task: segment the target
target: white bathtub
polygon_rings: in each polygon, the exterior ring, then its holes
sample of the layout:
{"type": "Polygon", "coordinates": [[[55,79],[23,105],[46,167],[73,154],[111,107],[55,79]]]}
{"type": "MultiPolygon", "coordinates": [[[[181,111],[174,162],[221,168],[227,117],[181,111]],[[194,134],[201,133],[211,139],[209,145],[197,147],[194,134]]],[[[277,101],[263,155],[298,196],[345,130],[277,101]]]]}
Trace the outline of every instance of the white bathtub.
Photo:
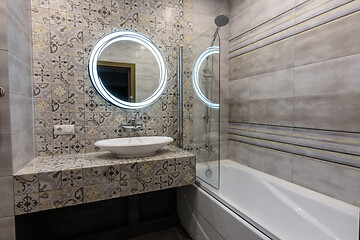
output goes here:
{"type": "MultiPolygon", "coordinates": [[[[181,223],[193,238],[197,240],[204,239],[248,240],[255,239],[284,239],[329,240],[334,239],[359,240],[359,208],[274,177],[263,173],[229,160],[223,160],[220,173],[221,178],[219,191],[200,181],[195,185],[179,188],[178,193],[178,211],[181,223]]],[[[204,164],[196,167],[207,168],[204,164]]]]}

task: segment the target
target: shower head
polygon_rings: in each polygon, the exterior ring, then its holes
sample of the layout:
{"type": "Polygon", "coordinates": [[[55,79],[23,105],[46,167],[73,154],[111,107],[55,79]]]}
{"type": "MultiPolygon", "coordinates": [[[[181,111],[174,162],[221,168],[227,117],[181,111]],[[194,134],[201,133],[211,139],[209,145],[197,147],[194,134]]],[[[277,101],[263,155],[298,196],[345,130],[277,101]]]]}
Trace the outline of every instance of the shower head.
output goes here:
{"type": "Polygon", "coordinates": [[[216,17],[214,21],[217,27],[213,36],[213,37],[212,41],[211,46],[213,46],[214,42],[215,41],[218,34],[220,28],[228,24],[229,20],[229,18],[225,15],[221,14],[216,17]]]}
{"type": "Polygon", "coordinates": [[[218,28],[219,28],[228,24],[229,23],[229,19],[226,15],[220,14],[222,15],[218,15],[215,19],[214,21],[218,28]]]}

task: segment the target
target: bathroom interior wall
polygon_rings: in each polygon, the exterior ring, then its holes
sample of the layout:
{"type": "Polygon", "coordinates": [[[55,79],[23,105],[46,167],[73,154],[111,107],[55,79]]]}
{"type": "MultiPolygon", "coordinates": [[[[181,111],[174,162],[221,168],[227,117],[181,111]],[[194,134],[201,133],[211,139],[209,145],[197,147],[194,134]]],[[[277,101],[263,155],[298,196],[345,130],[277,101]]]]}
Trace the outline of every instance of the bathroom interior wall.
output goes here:
{"type": "MultiPolygon", "coordinates": [[[[37,155],[52,155],[94,151],[93,143],[99,139],[137,135],[162,135],[173,136],[177,141],[176,51],[178,46],[185,46],[208,28],[215,30],[214,17],[220,13],[227,13],[228,7],[227,1],[192,1],[168,0],[164,1],[90,0],[42,0],[12,1],[0,0],[0,57],[2,64],[0,71],[2,86],[10,91],[0,101],[1,138],[0,187],[3,197],[0,202],[0,216],[1,238],[14,239],[14,221],[12,209],[12,174],[37,155]],[[138,31],[150,37],[159,45],[168,63],[169,71],[169,83],[164,93],[156,104],[138,112],[125,112],[108,104],[96,94],[89,81],[87,71],[87,57],[93,45],[99,37],[109,32],[123,29],[138,31]],[[144,129],[136,134],[122,131],[120,125],[128,117],[135,114],[139,115],[139,121],[144,124],[144,129]],[[75,134],[67,137],[57,137],[52,134],[54,124],[75,124],[75,134]]],[[[221,35],[225,40],[223,49],[227,48],[228,27],[221,30],[221,35]]],[[[227,128],[227,112],[222,111],[222,127],[227,128]]],[[[222,65],[229,60],[224,56],[222,65]]],[[[227,69],[222,74],[227,78],[227,69]]],[[[226,142],[228,138],[224,137],[222,141],[226,142]]]]}
{"type": "Polygon", "coordinates": [[[32,6],[33,59],[35,118],[36,156],[87,152],[94,151],[94,142],[100,139],[138,135],[166,135],[178,140],[177,127],[177,81],[176,70],[177,50],[178,46],[186,46],[198,33],[206,31],[199,27],[212,26],[215,31],[214,19],[218,11],[219,1],[191,1],[169,0],[165,1],[89,0],[48,0],[33,0],[32,6]],[[167,87],[158,102],[151,106],[136,112],[124,111],[109,104],[96,93],[89,80],[87,69],[88,55],[97,39],[107,33],[121,29],[125,29],[137,31],[150,37],[157,43],[167,60],[169,72],[169,79],[167,87]],[[136,133],[122,130],[121,124],[134,115],[138,115],[139,122],[143,123],[144,128],[136,133]],[[54,124],[75,124],[75,134],[68,136],[53,136],[53,128],[54,124]]]}
{"type": "Polygon", "coordinates": [[[31,34],[30,11],[30,2],[1,0],[0,5],[0,59],[1,63],[0,72],[0,86],[4,88],[6,92],[5,96],[0,98],[0,190],[1,194],[0,205],[0,239],[15,239],[13,209],[13,191],[12,174],[17,171],[34,158],[34,139],[32,93],[31,54],[31,34]]]}
{"type": "Polygon", "coordinates": [[[360,155],[359,148],[360,126],[359,122],[360,112],[360,86],[358,81],[360,56],[360,20],[359,3],[355,1],[310,1],[288,0],[284,1],[272,0],[265,1],[257,0],[231,0],[230,4],[229,91],[229,154],[231,159],[256,169],[360,207],[360,155]]]}

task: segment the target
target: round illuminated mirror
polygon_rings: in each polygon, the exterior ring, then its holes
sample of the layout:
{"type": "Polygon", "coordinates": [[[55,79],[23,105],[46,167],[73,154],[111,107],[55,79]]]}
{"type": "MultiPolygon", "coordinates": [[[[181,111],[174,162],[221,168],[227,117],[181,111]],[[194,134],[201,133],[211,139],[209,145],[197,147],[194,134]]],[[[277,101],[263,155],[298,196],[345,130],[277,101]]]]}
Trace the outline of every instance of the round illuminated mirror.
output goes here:
{"type": "Polygon", "coordinates": [[[137,109],[148,106],[153,103],[158,99],[165,88],[167,80],[167,69],[165,61],[159,49],[151,39],[139,33],[124,30],[111,33],[99,39],[92,49],[89,59],[89,73],[90,79],[94,87],[103,98],[116,106],[127,109],[137,109]]]}
{"type": "Polygon", "coordinates": [[[212,46],[204,50],[197,59],[195,63],[192,75],[192,81],[194,90],[200,100],[209,107],[217,109],[219,108],[219,99],[215,99],[219,94],[211,94],[215,91],[212,89],[220,84],[215,84],[217,79],[220,77],[216,77],[219,73],[218,69],[213,66],[219,65],[214,63],[215,60],[218,64],[219,58],[218,60],[219,50],[219,46],[212,46]],[[217,58],[211,58],[215,56],[217,58]]]}

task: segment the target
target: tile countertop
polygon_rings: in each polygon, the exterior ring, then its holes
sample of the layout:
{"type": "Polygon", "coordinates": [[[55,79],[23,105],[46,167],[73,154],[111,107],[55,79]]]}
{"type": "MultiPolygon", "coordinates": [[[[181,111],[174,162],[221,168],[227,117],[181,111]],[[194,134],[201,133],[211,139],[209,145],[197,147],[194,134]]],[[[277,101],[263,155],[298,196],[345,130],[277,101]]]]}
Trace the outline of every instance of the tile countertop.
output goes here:
{"type": "Polygon", "coordinates": [[[99,152],[79,154],[65,155],[41,157],[36,158],[25,166],[14,175],[14,210],[16,215],[75,205],[131,195],[187,185],[195,183],[196,176],[195,161],[195,155],[174,146],[166,146],[160,150],[157,154],[149,157],[120,159],[110,152],[99,152]]]}

